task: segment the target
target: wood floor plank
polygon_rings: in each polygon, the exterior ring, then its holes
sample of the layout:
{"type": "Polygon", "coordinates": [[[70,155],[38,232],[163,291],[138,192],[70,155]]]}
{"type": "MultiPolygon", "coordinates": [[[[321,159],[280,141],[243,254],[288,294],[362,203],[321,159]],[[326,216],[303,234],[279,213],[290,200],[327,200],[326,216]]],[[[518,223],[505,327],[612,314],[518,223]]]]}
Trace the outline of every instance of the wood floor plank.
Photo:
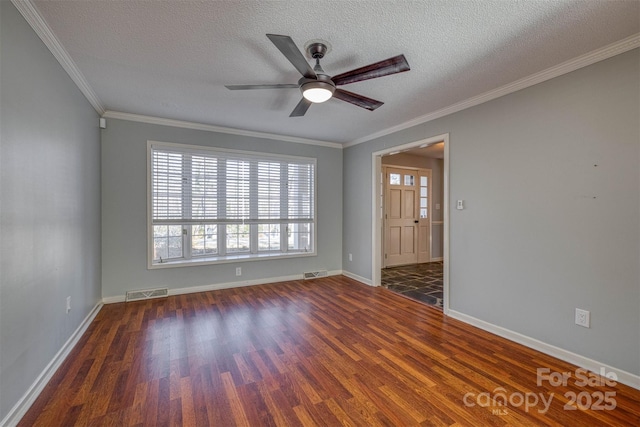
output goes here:
{"type": "Polygon", "coordinates": [[[301,405],[297,405],[293,409],[296,414],[296,415],[303,426],[315,426],[317,425],[315,421],[313,420],[312,416],[307,409],[307,408],[301,405]]]}
{"type": "Polygon", "coordinates": [[[152,426],[159,425],[208,426],[340,426],[398,426],[421,425],[446,426],[566,426],[640,426],[640,391],[623,385],[580,387],[573,381],[557,386],[536,383],[538,368],[548,368],[553,372],[575,372],[577,367],[444,316],[440,311],[380,288],[368,287],[340,275],[308,281],[299,281],[173,296],[166,298],[104,306],[64,363],[20,422],[19,426],[152,426]],[[611,410],[580,409],[569,410],[573,393],[594,400],[603,392],[611,392],[617,406],[611,410]],[[550,405],[528,407],[515,400],[505,402],[497,392],[503,392],[505,398],[542,396],[549,399],[550,405]]]}
{"type": "Polygon", "coordinates": [[[258,383],[256,385],[263,400],[268,409],[269,413],[272,417],[276,426],[283,426],[283,427],[295,425],[299,425],[299,421],[297,418],[292,406],[288,402],[286,397],[279,389],[273,390],[269,389],[266,384],[258,383]]]}
{"type": "Polygon", "coordinates": [[[251,425],[248,420],[237,390],[228,371],[220,375],[222,376],[223,383],[230,405],[233,416],[234,425],[241,426],[249,426],[251,425]]]}

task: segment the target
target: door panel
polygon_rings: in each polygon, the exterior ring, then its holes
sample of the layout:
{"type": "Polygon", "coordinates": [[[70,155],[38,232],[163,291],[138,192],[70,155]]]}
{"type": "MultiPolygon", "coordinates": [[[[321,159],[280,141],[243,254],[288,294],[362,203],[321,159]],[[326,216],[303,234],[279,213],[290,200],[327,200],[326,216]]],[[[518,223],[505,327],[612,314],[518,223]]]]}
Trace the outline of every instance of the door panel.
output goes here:
{"type": "Polygon", "coordinates": [[[389,193],[389,210],[388,217],[392,219],[401,219],[402,205],[401,206],[402,196],[402,190],[398,189],[391,189],[389,193]]]}
{"type": "Polygon", "coordinates": [[[419,236],[420,236],[418,244],[419,250],[418,248],[419,255],[421,254],[428,253],[428,239],[422,237],[428,235],[428,228],[429,227],[420,225],[419,228],[419,236]]]}
{"type": "Polygon", "coordinates": [[[415,219],[415,191],[411,190],[404,190],[404,218],[409,219],[415,219]]]}
{"type": "Polygon", "coordinates": [[[415,236],[416,238],[415,226],[411,225],[411,226],[403,226],[402,243],[402,250],[405,255],[415,254],[415,236]]]}
{"type": "Polygon", "coordinates": [[[395,226],[389,228],[389,232],[388,251],[389,254],[398,255],[402,253],[400,249],[401,245],[401,227],[395,226]]]}

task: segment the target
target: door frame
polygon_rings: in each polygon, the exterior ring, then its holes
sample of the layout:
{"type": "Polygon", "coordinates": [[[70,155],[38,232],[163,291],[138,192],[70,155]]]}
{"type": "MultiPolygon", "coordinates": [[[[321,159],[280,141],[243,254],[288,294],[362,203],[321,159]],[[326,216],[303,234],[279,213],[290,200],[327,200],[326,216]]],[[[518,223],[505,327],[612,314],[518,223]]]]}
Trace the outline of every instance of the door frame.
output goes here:
{"type": "Polygon", "coordinates": [[[443,182],[444,198],[443,203],[444,207],[443,218],[444,223],[443,238],[443,311],[445,315],[449,312],[449,226],[450,219],[449,215],[449,134],[445,133],[424,139],[372,152],[372,208],[371,213],[372,217],[372,286],[381,286],[381,270],[383,263],[384,249],[382,245],[382,239],[384,231],[383,218],[383,201],[384,195],[381,156],[391,154],[395,154],[415,148],[423,148],[439,142],[444,143],[444,165],[443,182]]]}

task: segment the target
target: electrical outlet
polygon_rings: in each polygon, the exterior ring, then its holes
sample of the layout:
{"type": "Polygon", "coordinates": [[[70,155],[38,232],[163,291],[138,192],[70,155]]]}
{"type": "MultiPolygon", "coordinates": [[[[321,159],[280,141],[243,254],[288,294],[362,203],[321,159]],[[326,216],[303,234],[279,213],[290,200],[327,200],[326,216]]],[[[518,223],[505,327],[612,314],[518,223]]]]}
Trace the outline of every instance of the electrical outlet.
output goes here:
{"type": "Polygon", "coordinates": [[[240,276],[242,275],[242,271],[241,267],[237,267],[236,270],[236,276],[240,276]]]}
{"type": "Polygon", "coordinates": [[[66,299],[66,313],[69,313],[71,310],[71,296],[68,296],[66,299]]]}
{"type": "Polygon", "coordinates": [[[575,311],[575,324],[588,328],[590,327],[590,312],[582,309],[576,308],[575,311]]]}
{"type": "Polygon", "coordinates": [[[348,256],[350,262],[351,261],[353,260],[352,254],[350,252],[348,256]]]}

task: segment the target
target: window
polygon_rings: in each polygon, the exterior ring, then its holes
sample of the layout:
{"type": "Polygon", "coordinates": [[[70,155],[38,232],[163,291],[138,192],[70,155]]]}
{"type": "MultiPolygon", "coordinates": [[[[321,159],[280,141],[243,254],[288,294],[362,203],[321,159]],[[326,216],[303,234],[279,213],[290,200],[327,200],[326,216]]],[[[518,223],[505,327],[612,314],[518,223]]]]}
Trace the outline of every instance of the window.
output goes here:
{"type": "Polygon", "coordinates": [[[390,181],[390,185],[401,185],[401,181],[400,180],[401,175],[397,173],[390,173],[389,175],[390,181]]]}
{"type": "Polygon", "coordinates": [[[420,176],[420,218],[427,218],[428,214],[428,176],[420,176]]]}
{"type": "Polygon", "coordinates": [[[315,254],[315,159],[265,154],[163,143],[149,142],[149,265],[153,267],[250,259],[315,254]]]}

